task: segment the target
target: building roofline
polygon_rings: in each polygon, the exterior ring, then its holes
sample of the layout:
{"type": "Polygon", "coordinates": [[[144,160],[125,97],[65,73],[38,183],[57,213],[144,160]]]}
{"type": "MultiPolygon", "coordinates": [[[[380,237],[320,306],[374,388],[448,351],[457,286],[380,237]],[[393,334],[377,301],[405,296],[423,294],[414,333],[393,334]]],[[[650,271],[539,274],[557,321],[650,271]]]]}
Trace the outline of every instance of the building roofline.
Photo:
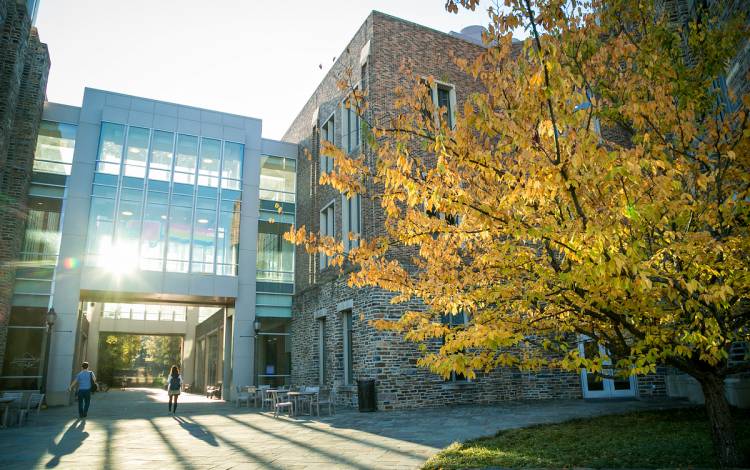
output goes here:
{"type": "Polygon", "coordinates": [[[427,26],[382,12],[377,10],[372,10],[369,16],[373,16],[376,14],[401,23],[406,24],[451,38],[455,40],[461,41],[481,49],[485,49],[484,47],[479,45],[460,36],[456,35],[427,26]]]}
{"type": "Polygon", "coordinates": [[[164,104],[189,108],[201,111],[215,112],[216,113],[240,118],[250,120],[257,121],[262,123],[262,119],[254,117],[221,111],[214,109],[203,108],[195,106],[172,102],[146,97],[134,95],[108,90],[107,90],[85,86],[84,89],[84,97],[87,90],[109,94],[117,95],[129,98],[136,98],[164,104]]]}

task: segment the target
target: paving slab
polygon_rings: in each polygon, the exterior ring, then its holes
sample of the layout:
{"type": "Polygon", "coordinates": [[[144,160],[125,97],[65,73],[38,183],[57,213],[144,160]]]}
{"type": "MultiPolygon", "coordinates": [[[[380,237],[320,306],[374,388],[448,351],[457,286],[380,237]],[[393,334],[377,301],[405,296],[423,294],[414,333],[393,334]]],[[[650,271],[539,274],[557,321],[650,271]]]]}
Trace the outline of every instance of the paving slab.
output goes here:
{"type": "Polygon", "coordinates": [[[154,389],[124,389],[95,394],[87,420],[78,420],[76,406],[47,409],[25,426],[0,429],[0,469],[54,468],[159,469],[169,468],[202,469],[412,469],[419,468],[425,460],[453,442],[494,434],[499,430],[563,421],[575,418],[684,406],[685,402],[669,400],[591,401],[580,400],[511,402],[489,405],[365,413],[340,408],[334,416],[289,418],[274,418],[271,412],[250,408],[235,408],[232,404],[191,394],[181,394],[177,415],[168,414],[166,391],[154,389]]]}

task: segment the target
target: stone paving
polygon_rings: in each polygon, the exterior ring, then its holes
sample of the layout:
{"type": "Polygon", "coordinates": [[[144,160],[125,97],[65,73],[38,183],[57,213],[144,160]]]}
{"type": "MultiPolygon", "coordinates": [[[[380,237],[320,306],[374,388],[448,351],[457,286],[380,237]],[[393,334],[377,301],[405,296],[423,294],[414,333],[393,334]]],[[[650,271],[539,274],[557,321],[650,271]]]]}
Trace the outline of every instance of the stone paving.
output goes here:
{"type": "Polygon", "coordinates": [[[671,401],[556,401],[512,402],[494,406],[469,406],[407,411],[363,413],[345,409],[330,417],[274,418],[272,414],[252,408],[236,408],[231,404],[197,395],[182,394],[176,417],[167,413],[167,392],[155,389],[127,389],[95,394],[87,421],[75,420],[76,406],[46,409],[26,426],[0,429],[0,469],[52,468],[94,468],[277,469],[414,469],[439,450],[453,442],[493,434],[498,430],[567,420],[572,418],[680,406],[684,403],[671,401]]]}

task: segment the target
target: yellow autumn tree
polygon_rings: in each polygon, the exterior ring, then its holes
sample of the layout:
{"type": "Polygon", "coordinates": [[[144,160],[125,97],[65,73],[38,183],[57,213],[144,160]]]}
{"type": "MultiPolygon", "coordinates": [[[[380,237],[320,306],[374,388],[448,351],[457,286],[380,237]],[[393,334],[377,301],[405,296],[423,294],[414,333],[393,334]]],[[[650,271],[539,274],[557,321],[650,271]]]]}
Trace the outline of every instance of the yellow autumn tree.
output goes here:
{"type": "MultiPolygon", "coordinates": [[[[669,365],[695,377],[703,388],[716,451],[722,465],[740,466],[744,458],[738,447],[722,382],[727,375],[748,369],[727,363],[731,344],[748,340],[750,315],[750,240],[747,227],[750,220],[749,96],[735,96],[720,84],[747,31],[742,16],[724,18],[700,1],[691,19],[677,23],[667,7],[676,2],[642,1],[506,0],[500,12],[491,8],[486,51],[476,59],[454,58],[486,91],[471,96],[451,120],[433,106],[428,92],[431,78],[409,77],[407,69],[391,121],[369,123],[368,151],[374,158],[350,155],[325,142],[323,151],[336,160],[336,171],[320,179],[345,193],[360,193],[377,201],[386,215],[384,236],[360,241],[359,247],[344,253],[341,241],[317,236],[300,227],[287,234],[288,239],[333,257],[334,264],[355,266],[348,281],[354,286],[374,286],[396,293],[394,303],[418,300],[424,308],[406,311],[397,322],[380,321],[376,326],[403,333],[406,339],[425,345],[438,338],[445,340],[439,350],[427,348],[419,364],[447,376],[452,370],[470,376],[499,367],[582,369],[605,376],[654,373],[658,365],[669,365]],[[608,353],[583,358],[577,345],[584,337],[602,346],[608,353]],[[467,325],[452,329],[440,321],[445,314],[467,313],[467,325]],[[529,38],[515,44],[510,32],[523,27],[529,38]]],[[[355,89],[348,104],[365,116],[367,96],[355,89]]],[[[446,9],[475,8],[477,0],[448,0],[446,9]]]]}

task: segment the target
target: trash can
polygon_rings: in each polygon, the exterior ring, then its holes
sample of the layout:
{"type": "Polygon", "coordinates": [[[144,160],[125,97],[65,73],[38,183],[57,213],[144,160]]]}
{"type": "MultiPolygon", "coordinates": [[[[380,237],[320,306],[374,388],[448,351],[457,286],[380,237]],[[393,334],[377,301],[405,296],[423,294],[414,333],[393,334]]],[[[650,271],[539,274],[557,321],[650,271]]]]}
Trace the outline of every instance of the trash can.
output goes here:
{"type": "Polygon", "coordinates": [[[358,407],[360,412],[372,412],[376,411],[375,381],[372,379],[363,379],[361,380],[357,380],[358,392],[358,407]]]}

